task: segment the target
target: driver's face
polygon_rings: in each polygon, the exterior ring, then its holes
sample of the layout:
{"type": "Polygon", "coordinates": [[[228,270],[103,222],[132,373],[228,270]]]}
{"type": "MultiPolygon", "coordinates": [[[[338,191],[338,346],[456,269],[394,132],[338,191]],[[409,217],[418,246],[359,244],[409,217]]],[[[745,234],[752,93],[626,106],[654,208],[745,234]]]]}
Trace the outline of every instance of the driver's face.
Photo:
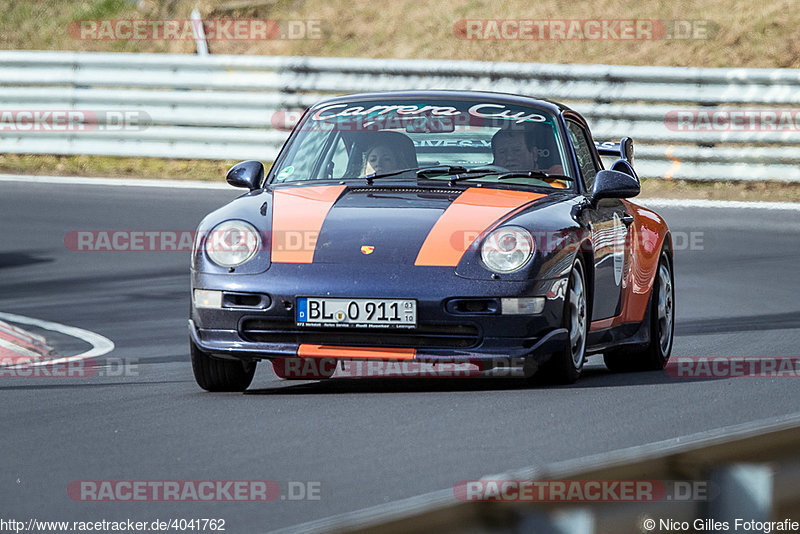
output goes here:
{"type": "Polygon", "coordinates": [[[495,163],[500,166],[510,170],[532,170],[535,163],[532,154],[532,150],[527,147],[525,143],[524,135],[504,135],[497,138],[494,149],[495,163]]]}
{"type": "Polygon", "coordinates": [[[367,173],[384,173],[399,170],[397,159],[391,149],[384,145],[379,145],[372,148],[367,154],[367,173]]]}

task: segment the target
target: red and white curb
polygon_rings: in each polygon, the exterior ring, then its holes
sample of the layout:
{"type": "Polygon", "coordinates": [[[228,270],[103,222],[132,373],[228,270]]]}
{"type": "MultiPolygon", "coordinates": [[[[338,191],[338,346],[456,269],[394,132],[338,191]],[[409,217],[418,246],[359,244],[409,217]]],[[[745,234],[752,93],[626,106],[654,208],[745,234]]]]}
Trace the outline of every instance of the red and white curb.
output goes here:
{"type": "Polygon", "coordinates": [[[99,334],[79,328],[49,321],[8,313],[0,312],[0,358],[8,359],[13,366],[15,361],[24,361],[26,366],[33,366],[52,365],[73,362],[101,356],[113,350],[115,346],[111,340],[99,334]],[[53,353],[53,348],[48,345],[43,337],[9,324],[8,322],[20,325],[28,325],[59,333],[79,339],[89,344],[92,348],[82,353],[66,357],[59,357],[53,353]]]}
{"type": "Polygon", "coordinates": [[[53,348],[47,344],[45,339],[41,336],[26,331],[16,327],[3,321],[0,321],[0,357],[3,363],[14,363],[18,361],[29,362],[33,360],[39,360],[47,357],[53,352],[53,348]]]}

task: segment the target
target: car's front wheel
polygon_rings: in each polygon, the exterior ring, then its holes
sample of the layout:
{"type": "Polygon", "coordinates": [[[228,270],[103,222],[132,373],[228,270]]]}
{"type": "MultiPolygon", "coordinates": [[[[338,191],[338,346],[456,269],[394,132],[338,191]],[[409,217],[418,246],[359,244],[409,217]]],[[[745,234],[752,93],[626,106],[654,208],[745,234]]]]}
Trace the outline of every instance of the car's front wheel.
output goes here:
{"type": "Polygon", "coordinates": [[[533,380],[544,379],[547,383],[560,384],[569,384],[574,382],[580,377],[586,358],[585,352],[588,327],[588,303],[585,270],[580,258],[575,261],[571,271],[565,300],[564,316],[563,323],[569,334],[567,346],[559,352],[553,354],[549,360],[543,364],[537,373],[539,376],[533,380]]]}
{"type": "Polygon", "coordinates": [[[214,392],[240,392],[246,390],[251,383],[256,369],[256,362],[247,362],[215,358],[195,345],[194,341],[190,341],[190,351],[193,371],[196,382],[203,389],[214,392]]]}
{"type": "Polygon", "coordinates": [[[671,354],[674,332],[674,284],[671,261],[668,252],[665,248],[661,254],[651,294],[649,305],[650,314],[649,329],[649,342],[647,346],[637,349],[628,349],[622,348],[605,352],[603,357],[606,366],[610,371],[621,372],[655,370],[661,370],[666,366],[671,354]]]}

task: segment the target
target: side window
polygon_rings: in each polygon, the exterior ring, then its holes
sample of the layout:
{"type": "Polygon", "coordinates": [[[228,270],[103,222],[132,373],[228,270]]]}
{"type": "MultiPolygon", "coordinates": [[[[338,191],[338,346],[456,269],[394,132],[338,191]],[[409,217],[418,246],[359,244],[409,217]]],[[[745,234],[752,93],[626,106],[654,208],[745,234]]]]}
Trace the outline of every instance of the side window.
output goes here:
{"type": "Polygon", "coordinates": [[[347,148],[341,136],[337,141],[334,147],[331,161],[333,165],[331,178],[337,179],[344,177],[348,162],[348,157],[347,148]]]}
{"type": "Polygon", "coordinates": [[[331,146],[327,148],[319,163],[320,167],[318,171],[318,179],[337,179],[344,176],[348,162],[348,153],[344,140],[340,135],[336,135],[331,146]]]}
{"type": "Polygon", "coordinates": [[[592,155],[591,146],[587,135],[583,127],[571,121],[567,121],[567,128],[570,139],[574,148],[580,171],[583,182],[587,190],[591,191],[596,175],[599,170],[592,155]]]}

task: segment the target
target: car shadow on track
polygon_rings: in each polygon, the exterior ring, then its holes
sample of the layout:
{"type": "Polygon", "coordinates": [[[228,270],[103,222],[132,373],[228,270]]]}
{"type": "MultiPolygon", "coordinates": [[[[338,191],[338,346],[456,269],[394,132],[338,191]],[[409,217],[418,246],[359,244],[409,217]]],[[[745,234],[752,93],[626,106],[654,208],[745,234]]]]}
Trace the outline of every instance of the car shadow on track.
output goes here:
{"type": "Polygon", "coordinates": [[[680,378],[671,376],[663,371],[657,371],[622,373],[613,373],[600,366],[590,366],[585,369],[582,377],[575,384],[559,386],[527,381],[523,378],[513,377],[482,377],[446,378],[426,377],[334,378],[318,381],[279,381],[279,387],[253,388],[246,391],[246,395],[300,395],[323,394],[361,393],[441,392],[476,391],[502,391],[528,389],[537,390],[618,387],[664,384],[676,384],[714,380],[710,378],[680,378]]]}
{"type": "Polygon", "coordinates": [[[106,382],[88,383],[85,381],[78,381],[78,379],[71,379],[74,381],[65,383],[29,384],[22,384],[7,386],[0,386],[0,391],[29,390],[53,390],[57,389],[88,388],[116,387],[121,386],[131,386],[173,384],[193,383],[193,380],[147,381],[125,382],[106,382]]]}
{"type": "Polygon", "coordinates": [[[580,380],[567,387],[578,388],[617,387],[648,385],[679,384],[711,381],[725,379],[712,377],[677,377],[670,374],[666,371],[648,371],[617,373],[609,371],[603,367],[590,367],[585,369],[580,380]]]}
{"type": "Polygon", "coordinates": [[[53,262],[54,258],[50,256],[46,256],[46,251],[12,251],[0,253],[0,269],[12,267],[18,267],[31,265],[41,263],[53,262]]]}

